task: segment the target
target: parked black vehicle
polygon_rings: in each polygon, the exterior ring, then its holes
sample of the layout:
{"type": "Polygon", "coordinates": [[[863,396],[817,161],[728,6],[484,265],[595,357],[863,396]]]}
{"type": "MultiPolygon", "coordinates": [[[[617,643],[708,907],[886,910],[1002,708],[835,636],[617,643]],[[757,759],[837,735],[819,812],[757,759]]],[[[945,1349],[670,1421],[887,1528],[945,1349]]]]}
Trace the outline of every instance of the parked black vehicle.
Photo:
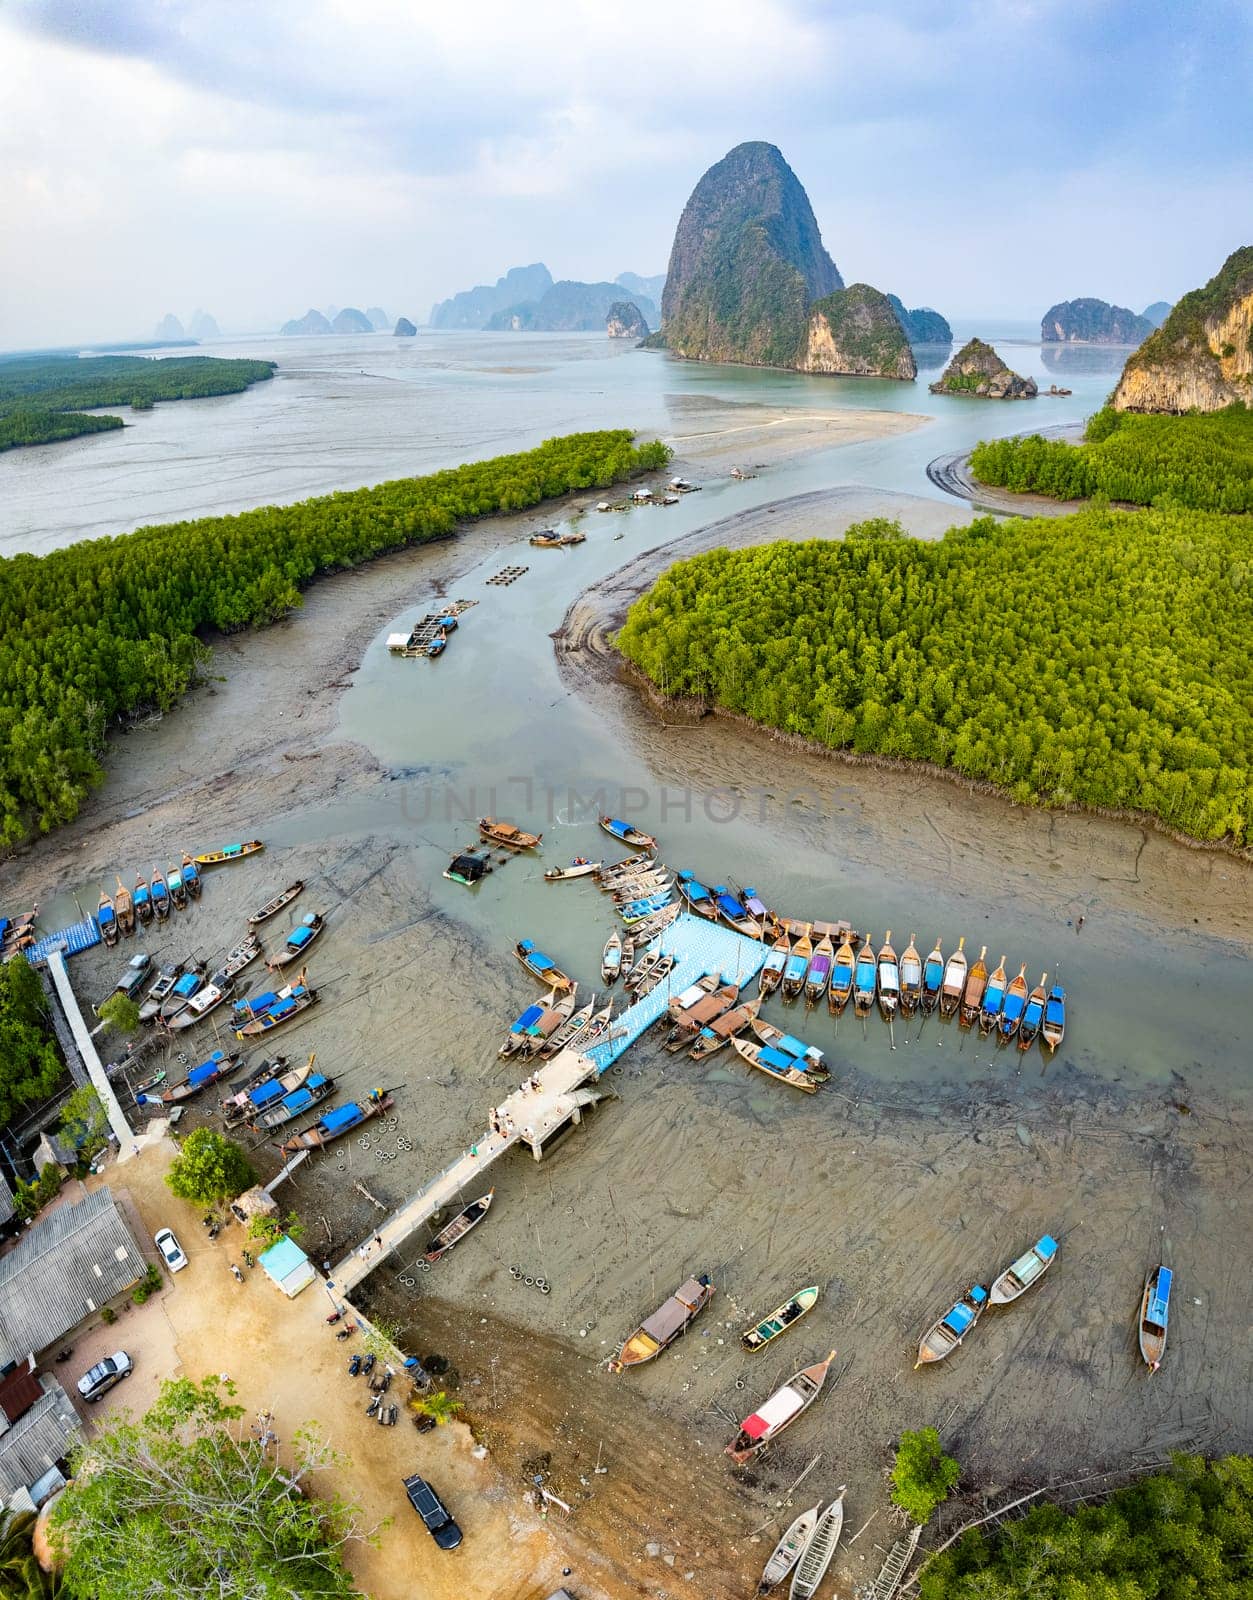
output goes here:
{"type": "Polygon", "coordinates": [[[420,1475],[413,1475],[403,1481],[410,1503],[420,1516],[435,1542],[441,1549],[452,1550],[458,1547],[462,1541],[462,1532],[434,1489],[420,1475]]]}

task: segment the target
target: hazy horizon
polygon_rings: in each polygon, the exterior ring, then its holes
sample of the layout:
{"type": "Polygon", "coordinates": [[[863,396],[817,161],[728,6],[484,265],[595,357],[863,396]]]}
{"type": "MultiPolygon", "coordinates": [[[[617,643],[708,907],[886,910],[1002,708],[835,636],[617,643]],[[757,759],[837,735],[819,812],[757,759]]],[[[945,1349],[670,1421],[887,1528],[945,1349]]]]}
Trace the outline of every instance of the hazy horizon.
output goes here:
{"type": "Polygon", "coordinates": [[[1253,60],[1253,19],[1232,0],[1188,10],[1111,0],[1080,8],[1061,0],[958,0],[941,15],[921,0],[888,0],[874,12],[787,0],[693,0],[682,9],[643,0],[628,20],[573,5],[537,5],[524,16],[494,0],[453,13],[416,15],[393,0],[359,0],[349,17],[331,0],[249,7],[238,0],[94,0],[12,0],[0,17],[0,89],[6,101],[0,184],[10,246],[0,271],[0,350],[149,338],[160,317],[204,308],[227,334],[265,332],[313,307],[375,305],[423,324],[434,302],[540,259],[557,278],[596,280],[664,272],[678,214],[701,173],[739,141],[762,138],[778,145],[808,192],[827,246],[847,282],[864,280],[958,320],[1036,321],[1053,302],[1087,294],[1138,310],[1203,283],[1251,232],[1253,177],[1245,92],[1253,60]]]}

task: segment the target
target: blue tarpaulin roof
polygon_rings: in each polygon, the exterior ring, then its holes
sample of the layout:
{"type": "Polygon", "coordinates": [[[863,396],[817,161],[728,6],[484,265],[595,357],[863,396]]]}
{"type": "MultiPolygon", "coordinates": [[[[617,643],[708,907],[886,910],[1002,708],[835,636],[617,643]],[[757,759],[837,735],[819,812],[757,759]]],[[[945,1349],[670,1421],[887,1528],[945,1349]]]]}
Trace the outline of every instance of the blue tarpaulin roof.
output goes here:
{"type": "Polygon", "coordinates": [[[1045,1235],[1038,1242],[1035,1248],[1037,1253],[1046,1260],[1051,1260],[1058,1248],[1057,1241],[1050,1236],[1045,1235]]]}
{"type": "Polygon", "coordinates": [[[963,1303],[959,1303],[953,1307],[943,1320],[944,1324],[959,1337],[965,1333],[973,1323],[975,1319],[975,1314],[972,1309],[963,1303]]]}
{"type": "Polygon", "coordinates": [[[1154,1291],[1150,1298],[1146,1319],[1159,1327],[1165,1327],[1168,1315],[1169,1300],[1173,1278],[1172,1270],[1162,1266],[1159,1270],[1154,1291]]]}
{"type": "Polygon", "coordinates": [[[336,1108],[325,1114],[321,1120],[321,1126],[328,1132],[340,1132],[354,1125],[363,1118],[362,1108],[354,1101],[336,1108]]]}
{"type": "Polygon", "coordinates": [[[289,935],[287,942],[289,946],[299,949],[313,937],[314,929],[307,926],[300,926],[289,935]]]}

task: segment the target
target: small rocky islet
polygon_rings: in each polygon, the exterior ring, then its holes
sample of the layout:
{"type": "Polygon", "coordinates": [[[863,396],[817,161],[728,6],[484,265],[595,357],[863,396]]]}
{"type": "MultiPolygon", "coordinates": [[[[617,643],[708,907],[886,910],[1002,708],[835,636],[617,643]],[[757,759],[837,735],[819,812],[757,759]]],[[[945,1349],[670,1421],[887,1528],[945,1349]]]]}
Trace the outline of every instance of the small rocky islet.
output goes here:
{"type": "Polygon", "coordinates": [[[981,398],[1011,400],[1034,398],[1039,393],[1034,379],[1013,372],[991,346],[975,336],[954,355],[938,380],[929,386],[932,393],[981,398]]]}

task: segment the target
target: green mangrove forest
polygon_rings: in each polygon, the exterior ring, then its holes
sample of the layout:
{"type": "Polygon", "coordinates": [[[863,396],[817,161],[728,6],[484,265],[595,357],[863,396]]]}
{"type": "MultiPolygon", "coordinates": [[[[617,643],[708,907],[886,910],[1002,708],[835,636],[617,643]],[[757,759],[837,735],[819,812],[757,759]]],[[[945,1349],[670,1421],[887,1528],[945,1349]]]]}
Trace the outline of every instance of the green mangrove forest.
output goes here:
{"type": "Polygon", "coordinates": [[[35,828],[46,831],[75,817],[86,795],[103,777],[101,761],[108,729],[130,713],[171,706],[187,688],[206,654],[205,633],[263,626],[300,604],[300,590],[321,574],[355,566],[390,550],[451,535],[460,522],[494,513],[522,510],[576,489],[602,488],[667,462],[671,452],[658,441],[635,446],[630,430],[605,430],[552,439],[527,452],[296,503],[160,526],[79,543],[41,556],[23,554],[0,561],[0,846],[14,845],[35,828]]]}

